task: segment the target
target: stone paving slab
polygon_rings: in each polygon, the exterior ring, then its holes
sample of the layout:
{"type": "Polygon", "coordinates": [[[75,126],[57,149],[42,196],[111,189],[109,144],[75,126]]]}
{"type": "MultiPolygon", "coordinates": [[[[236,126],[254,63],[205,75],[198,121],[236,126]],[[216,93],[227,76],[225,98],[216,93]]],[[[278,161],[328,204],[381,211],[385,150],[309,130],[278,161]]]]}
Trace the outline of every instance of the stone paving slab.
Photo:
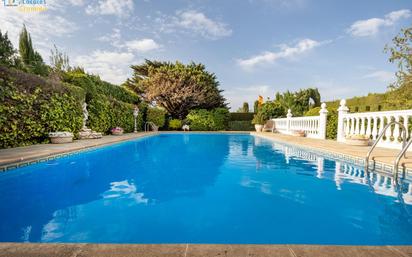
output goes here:
{"type": "Polygon", "coordinates": [[[231,257],[264,257],[268,256],[275,257],[337,257],[345,256],[356,257],[403,257],[412,256],[412,246],[333,246],[311,245],[242,245],[220,244],[216,245],[212,244],[57,244],[15,243],[0,243],[0,257],[64,257],[68,256],[77,257],[112,257],[116,256],[127,257],[155,257],[159,256],[182,257],[204,257],[208,256],[231,257]]]}
{"type": "Polygon", "coordinates": [[[7,167],[13,167],[18,164],[29,163],[33,161],[67,153],[74,152],[100,146],[107,145],[137,138],[157,134],[156,132],[141,132],[137,133],[129,133],[117,136],[111,135],[104,136],[99,139],[94,139],[76,140],[72,143],[58,144],[40,144],[28,146],[5,149],[0,149],[0,171],[5,169],[7,167]]]}
{"type": "MultiPolygon", "coordinates": [[[[334,152],[339,153],[356,158],[362,158],[362,162],[365,159],[366,155],[370,148],[370,146],[354,146],[332,140],[322,140],[303,137],[298,137],[276,133],[266,132],[253,132],[250,134],[270,139],[282,143],[282,142],[300,147],[308,147],[322,151],[329,152],[334,152]]],[[[400,150],[376,147],[372,154],[375,158],[376,162],[386,164],[393,167],[393,163],[400,150]]],[[[408,170],[408,171],[412,169],[412,152],[408,151],[407,154],[407,159],[402,159],[399,166],[400,171],[403,164],[408,170]]]]}

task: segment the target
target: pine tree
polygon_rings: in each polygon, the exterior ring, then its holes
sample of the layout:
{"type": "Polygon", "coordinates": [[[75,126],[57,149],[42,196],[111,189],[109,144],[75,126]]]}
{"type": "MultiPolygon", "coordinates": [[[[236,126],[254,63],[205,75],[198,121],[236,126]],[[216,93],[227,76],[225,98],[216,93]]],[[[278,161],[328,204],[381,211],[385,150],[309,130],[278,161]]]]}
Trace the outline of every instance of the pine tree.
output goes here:
{"type": "Polygon", "coordinates": [[[24,24],[21,34],[20,32],[19,45],[19,50],[20,56],[23,62],[25,69],[30,72],[38,75],[45,76],[48,74],[48,66],[44,62],[42,56],[38,52],[34,50],[30,34],[28,32],[24,24]]]}

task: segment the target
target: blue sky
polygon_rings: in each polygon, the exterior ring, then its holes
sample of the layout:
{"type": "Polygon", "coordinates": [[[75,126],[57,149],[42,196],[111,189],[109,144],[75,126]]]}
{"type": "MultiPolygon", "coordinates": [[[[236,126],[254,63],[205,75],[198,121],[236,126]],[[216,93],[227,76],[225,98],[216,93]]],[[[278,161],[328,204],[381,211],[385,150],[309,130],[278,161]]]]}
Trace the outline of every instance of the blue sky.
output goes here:
{"type": "Polygon", "coordinates": [[[7,31],[15,46],[21,26],[25,23],[33,38],[35,46],[48,62],[53,43],[68,54],[72,65],[82,65],[89,73],[94,73],[113,83],[122,83],[131,73],[130,65],[140,63],[146,58],[150,59],[187,62],[192,61],[204,63],[208,70],[216,73],[230,105],[234,111],[246,100],[251,104],[260,95],[273,98],[276,91],[295,90],[311,86],[319,88],[323,100],[338,99],[375,92],[384,92],[390,82],[394,80],[395,65],[388,62],[388,55],[383,52],[384,46],[404,27],[412,25],[412,1],[376,1],[254,0],[202,0],[159,1],[153,0],[78,0],[56,1],[48,0],[46,12],[24,13],[13,7],[0,6],[0,28],[2,32],[7,31]]]}

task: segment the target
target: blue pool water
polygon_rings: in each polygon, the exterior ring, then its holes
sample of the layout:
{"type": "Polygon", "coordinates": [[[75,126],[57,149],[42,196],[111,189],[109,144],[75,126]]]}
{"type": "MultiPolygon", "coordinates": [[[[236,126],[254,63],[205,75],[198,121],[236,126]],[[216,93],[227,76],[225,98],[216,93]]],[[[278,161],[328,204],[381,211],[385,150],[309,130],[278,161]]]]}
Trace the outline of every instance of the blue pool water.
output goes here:
{"type": "Polygon", "coordinates": [[[161,134],[94,150],[5,172],[0,174],[0,241],[27,242],[84,242],[107,243],[180,243],[325,244],[375,245],[390,244],[412,244],[412,186],[405,181],[402,188],[394,188],[389,178],[372,173],[365,177],[364,171],[358,167],[328,159],[316,154],[248,135],[202,134],[161,134]]]}

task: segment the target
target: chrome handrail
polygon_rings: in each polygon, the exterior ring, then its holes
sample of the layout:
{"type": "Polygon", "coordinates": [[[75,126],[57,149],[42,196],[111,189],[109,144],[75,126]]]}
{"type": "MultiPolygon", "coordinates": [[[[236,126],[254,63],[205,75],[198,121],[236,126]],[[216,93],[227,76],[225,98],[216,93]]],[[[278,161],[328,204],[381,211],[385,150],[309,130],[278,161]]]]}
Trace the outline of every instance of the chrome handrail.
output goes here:
{"type": "Polygon", "coordinates": [[[398,173],[398,169],[399,163],[402,158],[402,156],[405,156],[406,159],[406,152],[411,144],[412,144],[412,138],[410,138],[410,139],[406,145],[404,144],[402,149],[395,160],[394,165],[394,172],[393,170],[394,179],[397,179],[398,173]]]}
{"type": "Polygon", "coordinates": [[[157,126],[152,122],[145,122],[144,129],[145,132],[150,131],[150,129],[151,127],[154,132],[155,128],[157,128],[157,126]]]}
{"type": "MultiPolygon", "coordinates": [[[[401,123],[397,121],[392,121],[385,126],[374,143],[371,147],[366,156],[365,163],[365,171],[368,171],[369,165],[369,159],[372,152],[379,142],[381,138],[385,135],[387,129],[393,125],[399,125],[401,129],[401,135],[403,134],[402,140],[402,144],[403,144],[402,148],[404,148],[406,144],[406,131],[405,126],[401,123]]],[[[374,165],[375,165],[375,161],[373,157],[372,160],[374,161],[374,165]]]]}

